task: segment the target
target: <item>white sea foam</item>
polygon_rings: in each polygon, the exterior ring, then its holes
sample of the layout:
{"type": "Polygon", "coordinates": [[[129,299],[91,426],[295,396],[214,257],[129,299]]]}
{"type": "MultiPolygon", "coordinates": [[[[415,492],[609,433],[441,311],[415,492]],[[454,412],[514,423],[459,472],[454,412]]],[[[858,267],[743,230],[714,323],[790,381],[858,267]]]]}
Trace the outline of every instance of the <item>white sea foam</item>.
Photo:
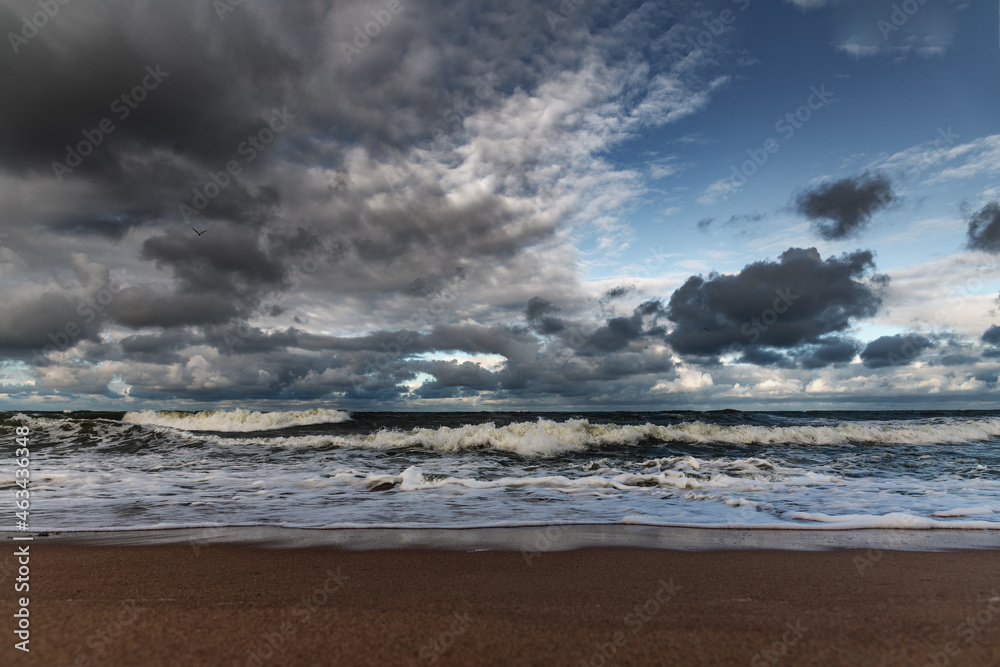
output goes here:
{"type": "Polygon", "coordinates": [[[232,444],[258,444],[270,446],[305,447],[341,446],[380,449],[417,447],[443,452],[488,448],[534,458],[550,457],[605,446],[634,446],[645,441],[748,445],[793,444],[837,445],[865,443],[880,444],[934,444],[985,441],[1000,435],[1000,419],[993,418],[940,424],[886,423],[845,423],[834,426],[806,426],[772,427],[743,425],[735,426],[715,425],[701,422],[673,425],[636,425],[592,424],[586,419],[572,419],[560,422],[544,419],[533,422],[520,422],[498,427],[494,423],[436,428],[415,428],[407,431],[385,430],[370,434],[337,436],[322,435],[228,440],[232,444]]]}
{"type": "Polygon", "coordinates": [[[247,432],[281,429],[288,427],[342,422],[350,419],[350,414],[345,411],[329,409],[313,409],[301,411],[255,412],[242,409],[236,409],[231,411],[219,410],[197,412],[161,411],[144,410],[127,412],[121,420],[125,423],[162,426],[192,431],[247,432]]]}
{"type": "Polygon", "coordinates": [[[958,517],[991,514],[995,512],[992,506],[984,505],[975,507],[957,508],[934,512],[932,516],[941,517],[958,517]]]}
{"type": "MultiPolygon", "coordinates": [[[[956,527],[955,522],[947,522],[900,512],[895,512],[882,515],[831,515],[815,512],[789,512],[785,516],[792,519],[830,525],[834,524],[843,529],[904,529],[917,530],[956,527]]],[[[980,521],[957,522],[959,527],[971,529],[995,529],[998,525],[992,522],[980,521]]]]}
{"type": "Polygon", "coordinates": [[[894,513],[880,516],[860,515],[833,517],[837,521],[809,523],[781,522],[753,523],[729,523],[710,526],[693,523],[663,521],[651,516],[631,515],[625,517],[619,522],[625,525],[640,525],[670,527],[703,528],[707,527],[748,530],[762,529],[783,530],[865,530],[873,529],[892,530],[922,530],[941,529],[964,530],[996,530],[998,524],[984,521],[967,521],[949,522],[937,521],[900,513],[894,513]]]}

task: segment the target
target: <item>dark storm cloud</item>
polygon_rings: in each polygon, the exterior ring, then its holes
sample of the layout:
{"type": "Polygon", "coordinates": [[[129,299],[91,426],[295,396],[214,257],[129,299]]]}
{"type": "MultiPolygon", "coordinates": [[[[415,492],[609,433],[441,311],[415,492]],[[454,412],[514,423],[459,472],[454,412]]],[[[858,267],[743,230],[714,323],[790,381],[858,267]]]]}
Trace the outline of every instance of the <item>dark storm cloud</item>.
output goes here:
{"type": "Polygon", "coordinates": [[[965,338],[955,333],[941,332],[943,333],[935,333],[931,342],[935,350],[935,355],[927,359],[928,366],[971,366],[979,362],[981,356],[988,356],[988,350],[985,355],[971,342],[965,338]]]}
{"type": "Polygon", "coordinates": [[[656,325],[658,318],[664,314],[661,303],[657,300],[650,300],[635,308],[631,317],[615,317],[607,319],[606,323],[584,339],[583,344],[575,347],[578,353],[585,355],[602,355],[623,350],[634,341],[649,337],[662,337],[667,332],[664,327],[656,325]],[[650,322],[645,322],[648,317],[650,322]]]}
{"type": "Polygon", "coordinates": [[[149,327],[171,328],[193,325],[222,324],[251,311],[253,304],[241,303],[230,296],[218,292],[202,293],[179,292],[147,285],[139,285],[126,288],[109,310],[115,322],[131,329],[141,329],[149,327]]]}
{"type": "Polygon", "coordinates": [[[545,315],[558,312],[560,309],[549,301],[536,296],[530,299],[524,311],[527,320],[533,322],[545,315]]]}
{"type": "MultiPolygon", "coordinates": [[[[398,401],[408,391],[402,384],[424,374],[433,377],[414,393],[421,398],[456,398],[494,391],[496,396],[565,396],[584,397],[595,391],[623,391],[638,378],[650,385],[673,369],[669,353],[661,344],[664,330],[655,323],[663,314],[662,304],[652,299],[635,308],[631,317],[610,318],[596,328],[579,321],[567,321],[570,330],[548,341],[518,326],[465,324],[436,326],[426,332],[406,330],[378,331],[355,337],[320,335],[296,329],[265,331],[242,322],[128,336],[112,347],[92,345],[84,355],[93,362],[116,360],[125,364],[119,373],[127,383],[142,384],[148,397],[160,392],[201,400],[254,396],[303,400],[334,393],[349,401],[398,401]],[[184,364],[194,354],[203,355],[204,346],[219,352],[211,367],[215,376],[192,376],[184,364]],[[490,369],[473,361],[426,358],[442,354],[494,355],[499,365],[490,369]],[[150,364],[174,365],[174,370],[158,380],[150,377],[150,364]],[[265,388],[260,385],[261,373],[269,379],[265,388]],[[232,385],[220,393],[218,384],[232,385]]],[[[537,318],[556,309],[552,304],[536,296],[526,310],[537,318]]]]}
{"type": "Polygon", "coordinates": [[[983,357],[990,358],[995,358],[1000,357],[1000,326],[996,325],[991,325],[982,335],[980,340],[987,345],[986,349],[982,353],[983,357]]]}
{"type": "Polygon", "coordinates": [[[741,363],[782,368],[795,368],[814,369],[852,362],[861,347],[860,342],[849,338],[841,338],[831,336],[793,350],[778,350],[773,348],[755,347],[746,347],[737,361],[741,363]]]}
{"type": "Polygon", "coordinates": [[[496,374],[474,363],[468,361],[460,363],[453,361],[434,361],[426,363],[418,363],[411,366],[415,369],[431,375],[435,380],[423,384],[416,392],[419,396],[426,398],[450,398],[475,395],[482,391],[493,391],[499,388],[500,381],[496,374]]]}
{"type": "Polygon", "coordinates": [[[996,325],[992,325],[981,335],[981,341],[988,344],[996,346],[1000,346],[1000,326],[996,325]]]}
{"type": "Polygon", "coordinates": [[[120,281],[103,266],[90,262],[81,253],[70,253],[69,261],[74,275],[71,286],[51,282],[46,285],[23,282],[7,294],[4,306],[0,311],[0,351],[16,358],[31,357],[32,363],[45,364],[48,353],[65,351],[82,342],[97,340],[107,316],[107,308],[124,289],[120,281]]]}
{"type": "Polygon", "coordinates": [[[170,267],[180,284],[181,291],[198,292],[221,289],[228,293],[235,293],[258,285],[275,286],[282,280],[282,267],[270,258],[260,247],[256,239],[234,230],[219,227],[212,230],[214,234],[195,237],[188,235],[168,234],[149,238],[143,244],[143,258],[154,261],[158,267],[170,267]]]}
{"type": "Polygon", "coordinates": [[[442,324],[434,327],[431,332],[421,339],[427,349],[441,351],[459,351],[471,354],[496,354],[511,359],[519,359],[528,358],[537,349],[538,343],[534,336],[507,325],[495,325],[487,326],[467,324],[442,324]]]}
{"type": "MultiPolygon", "coordinates": [[[[27,45],[0,60],[0,77],[18,96],[0,109],[0,165],[52,173],[51,161],[64,161],[66,144],[75,147],[107,117],[113,128],[78,168],[85,174],[120,175],[126,170],[119,160],[138,147],[176,154],[175,146],[181,146],[185,155],[214,160],[225,156],[252,130],[257,130],[265,113],[286,99],[288,82],[301,73],[301,64],[251,12],[242,12],[226,24],[204,14],[209,5],[147,5],[139,12],[128,2],[106,2],[85,9],[86,21],[77,8],[68,7],[27,45]]],[[[22,11],[38,10],[34,3],[19,3],[21,11],[10,7],[0,14],[2,33],[19,30],[22,11]]]]}
{"type": "Polygon", "coordinates": [[[743,350],[746,361],[752,363],[793,363],[777,351],[813,346],[796,351],[792,354],[808,367],[848,360],[849,341],[834,335],[847,329],[853,319],[872,316],[878,312],[882,301],[880,289],[889,279],[877,275],[868,283],[862,281],[874,268],[873,255],[865,250],[823,260],[816,249],[791,248],[782,254],[777,262],[761,261],[748,265],[737,275],[692,276],[672,294],[666,309],[667,316],[676,324],[666,339],[678,353],[710,361],[726,351],[743,350]]]}
{"type": "Polygon", "coordinates": [[[598,303],[601,315],[607,317],[614,314],[616,309],[616,302],[626,297],[636,290],[636,285],[621,285],[608,290],[599,298],[598,303]]]}
{"type": "Polygon", "coordinates": [[[128,354],[154,354],[167,352],[174,358],[173,352],[192,343],[187,331],[173,330],[160,334],[147,334],[127,336],[121,339],[120,344],[123,351],[128,354]]]}
{"type": "Polygon", "coordinates": [[[881,337],[870,342],[861,353],[861,358],[864,365],[869,368],[882,368],[892,366],[910,365],[924,350],[935,347],[934,343],[922,335],[912,333],[905,336],[901,334],[881,337]]]}
{"type": "MultiPolygon", "coordinates": [[[[45,374],[37,386],[106,394],[109,378],[120,375],[137,398],[296,399],[331,395],[351,400],[400,400],[419,373],[435,378],[421,390],[428,398],[494,392],[500,397],[619,395],[654,385],[674,370],[664,340],[664,304],[650,299],[625,315],[614,311],[631,293],[631,285],[610,290],[586,313],[571,268],[546,269],[567,244],[558,235],[570,198],[542,211],[560,177],[546,176],[552,163],[574,174],[594,145],[614,141],[577,120],[594,118],[612,128],[646,120],[632,112],[674,104],[647,97],[654,81],[683,100],[710,90],[694,62],[714,49],[697,49],[677,76],[655,52],[683,7],[636,1],[578,11],[555,31],[546,19],[547,6],[522,0],[418,5],[407,1],[371,44],[348,58],[343,49],[372,16],[367,2],[241,3],[220,20],[215,2],[141,4],[112,0],[90,7],[60,4],[60,16],[18,51],[0,54],[0,80],[7,94],[0,108],[0,172],[34,196],[32,203],[8,214],[9,244],[33,271],[0,316],[0,349],[24,359],[75,320],[80,325],[62,348],[74,348],[74,360],[51,354],[32,363],[45,374]],[[558,289],[529,301],[520,322],[517,308],[531,292],[499,305],[474,301],[519,269],[526,281],[562,280],[558,289]],[[136,270],[100,309],[88,304],[109,266],[136,270]],[[473,295],[455,299],[444,316],[417,312],[461,287],[473,295]],[[66,278],[64,264],[79,244],[82,268],[97,278],[66,278]],[[636,54],[650,61],[648,76],[630,76],[624,90],[617,72],[634,72],[636,54]],[[531,107],[554,103],[562,110],[537,128],[531,107]],[[553,92],[576,79],[593,85],[553,92]],[[482,364],[460,358],[466,355],[498,357],[482,364]],[[251,152],[244,147],[254,136],[266,145],[251,152]]],[[[37,1],[7,2],[0,10],[2,33],[20,30],[20,16],[38,11],[37,1]]]]}
{"type": "Polygon", "coordinates": [[[972,250],[978,250],[996,254],[1000,252],[1000,200],[995,200],[986,204],[970,218],[967,232],[968,236],[967,247],[972,250]]]}
{"type": "Polygon", "coordinates": [[[796,197],[795,204],[797,212],[811,220],[816,231],[825,239],[833,240],[846,238],[861,230],[875,213],[887,207],[896,199],[891,182],[885,175],[867,173],[861,175],[849,177],[821,185],[803,192],[796,197]]]}
{"type": "Polygon", "coordinates": [[[532,297],[529,301],[525,309],[525,315],[530,327],[535,331],[543,335],[551,335],[559,332],[565,329],[565,325],[561,319],[552,315],[560,310],[557,306],[546,300],[539,297],[532,297]]]}
{"type": "Polygon", "coordinates": [[[90,317],[84,317],[81,312],[86,313],[88,307],[85,303],[54,292],[45,292],[34,298],[18,298],[4,305],[3,313],[0,317],[0,350],[15,356],[29,356],[28,351],[66,350],[81,340],[95,338],[100,330],[100,322],[92,313],[90,317]]]}
{"type": "Polygon", "coordinates": [[[973,377],[977,380],[986,384],[992,389],[1000,380],[1000,376],[994,371],[978,371],[973,377]]]}
{"type": "Polygon", "coordinates": [[[609,290],[604,294],[603,300],[608,301],[620,298],[635,290],[635,285],[625,285],[616,287],[609,290]]]}
{"type": "Polygon", "coordinates": [[[832,337],[820,341],[818,345],[812,346],[799,358],[799,362],[803,368],[810,369],[819,368],[831,365],[851,362],[857,354],[861,346],[860,342],[847,338],[832,337]]]}
{"type": "Polygon", "coordinates": [[[624,348],[632,341],[644,335],[641,318],[634,316],[629,318],[623,317],[616,317],[608,320],[606,324],[591,334],[580,348],[581,352],[585,354],[602,354],[619,351],[624,348]]]}
{"type": "MultiPolygon", "coordinates": [[[[344,152],[361,144],[375,159],[408,151],[435,133],[443,147],[452,133],[464,134],[463,119],[473,111],[498,103],[506,80],[525,85],[541,82],[547,73],[511,55],[513,43],[534,54],[556,45],[542,30],[544,10],[524,2],[489,20],[481,39],[465,44],[435,71],[425,71],[424,55],[445,48],[437,36],[489,12],[485,6],[469,15],[433,6],[416,11],[407,4],[371,47],[349,62],[338,49],[355,38],[354,27],[370,19],[367,4],[296,3],[279,9],[246,3],[220,19],[213,3],[150,5],[137,13],[129,2],[108,2],[84,11],[68,6],[19,52],[0,55],[0,78],[13,94],[0,111],[0,170],[52,180],[53,191],[84,185],[91,191],[71,210],[36,215],[28,222],[61,234],[99,235],[120,241],[135,226],[177,224],[183,233],[229,221],[260,241],[265,226],[281,226],[280,210],[305,204],[281,182],[298,171],[320,165],[343,168],[344,152]],[[270,127],[276,109],[293,118],[263,152],[247,147],[247,139],[270,127]],[[53,174],[53,162],[66,163],[66,153],[89,141],[96,145],[70,173],[53,174]],[[406,72],[415,68],[428,80],[418,82],[406,72]],[[238,175],[226,172],[229,161],[237,163],[238,175]],[[260,165],[284,166],[271,173],[260,165]]],[[[463,276],[461,265],[440,271],[446,257],[505,259],[549,235],[555,223],[527,224],[497,196],[485,193],[457,204],[446,201],[446,192],[428,181],[416,198],[371,205],[371,189],[355,193],[346,174],[328,194],[327,211],[304,222],[310,233],[349,241],[356,264],[394,266],[365,283],[369,290],[389,289],[419,296],[436,293],[463,276]],[[403,256],[411,270],[399,270],[403,256]]],[[[170,252],[163,234],[160,241],[146,241],[144,257],[176,272],[183,293],[220,275],[213,258],[185,260],[170,252]]],[[[232,316],[232,309],[210,318],[195,306],[190,320],[123,313],[122,320],[132,326],[216,322],[232,316]]],[[[26,1],[0,11],[3,33],[20,30],[20,17],[39,9],[26,1]]],[[[269,290],[274,283],[222,269],[223,280],[213,291],[220,294],[246,276],[245,287],[269,290]]],[[[263,268],[273,272],[289,262],[277,251],[263,268]]],[[[236,299],[259,300],[261,296],[236,292],[236,299]]]]}
{"type": "Polygon", "coordinates": [[[739,360],[742,363],[752,364],[760,366],[772,366],[784,368],[788,368],[793,366],[793,362],[787,355],[772,349],[760,347],[751,347],[744,350],[739,360]]]}

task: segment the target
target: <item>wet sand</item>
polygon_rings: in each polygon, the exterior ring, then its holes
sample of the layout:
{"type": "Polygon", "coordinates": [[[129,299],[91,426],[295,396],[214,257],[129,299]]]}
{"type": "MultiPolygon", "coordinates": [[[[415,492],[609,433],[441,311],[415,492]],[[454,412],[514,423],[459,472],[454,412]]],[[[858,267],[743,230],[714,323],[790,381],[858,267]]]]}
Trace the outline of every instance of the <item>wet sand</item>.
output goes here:
{"type": "Polygon", "coordinates": [[[840,549],[828,551],[725,550],[697,551],[627,548],[594,548],[555,552],[404,550],[353,551],[321,547],[277,549],[245,544],[118,546],[36,541],[31,545],[30,656],[15,650],[12,557],[0,556],[5,643],[0,652],[2,664],[75,665],[580,665],[1000,665],[1000,553],[994,550],[927,552],[840,549]]]}

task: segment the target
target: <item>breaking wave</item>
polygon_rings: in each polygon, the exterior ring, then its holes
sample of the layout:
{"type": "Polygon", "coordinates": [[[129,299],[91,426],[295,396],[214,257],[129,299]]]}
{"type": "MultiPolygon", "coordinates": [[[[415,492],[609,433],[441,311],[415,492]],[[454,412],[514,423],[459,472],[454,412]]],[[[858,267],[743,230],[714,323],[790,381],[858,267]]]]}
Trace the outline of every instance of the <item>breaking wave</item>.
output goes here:
{"type": "Polygon", "coordinates": [[[122,418],[124,423],[161,426],[192,431],[249,432],[282,429],[289,427],[342,422],[350,419],[350,412],[330,409],[313,409],[302,411],[255,412],[243,409],[236,409],[231,411],[219,410],[197,412],[165,411],[156,411],[148,410],[127,412],[122,418]]]}
{"type": "Polygon", "coordinates": [[[915,424],[911,422],[857,423],[849,422],[831,426],[787,426],[717,425],[701,422],[672,425],[636,425],[592,424],[586,419],[572,419],[561,422],[543,419],[533,422],[520,422],[498,427],[493,423],[437,428],[416,428],[408,430],[384,430],[369,434],[347,435],[318,435],[228,440],[230,444],[259,444],[271,446],[309,447],[338,446],[378,449],[405,448],[422,448],[443,452],[453,452],[472,449],[492,449],[534,458],[542,458],[607,446],[632,446],[653,442],[746,445],[794,444],[799,445],[887,444],[942,444],[986,441],[1000,436],[1000,418],[987,418],[978,420],[915,424]]]}

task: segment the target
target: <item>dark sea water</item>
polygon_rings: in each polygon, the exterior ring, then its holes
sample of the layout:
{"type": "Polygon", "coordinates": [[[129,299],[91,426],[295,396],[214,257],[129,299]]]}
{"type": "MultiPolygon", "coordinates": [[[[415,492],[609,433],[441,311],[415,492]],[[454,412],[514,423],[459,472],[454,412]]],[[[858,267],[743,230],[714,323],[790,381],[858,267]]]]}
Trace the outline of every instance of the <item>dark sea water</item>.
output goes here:
{"type": "Polygon", "coordinates": [[[299,527],[457,527],[566,524],[636,524],[742,528],[753,527],[816,529],[901,528],[1000,528],[1000,411],[856,412],[426,413],[355,413],[320,409],[289,412],[0,412],[0,477],[4,491],[14,495],[15,426],[30,428],[31,530],[117,530],[143,528],[256,525],[299,527]]]}

